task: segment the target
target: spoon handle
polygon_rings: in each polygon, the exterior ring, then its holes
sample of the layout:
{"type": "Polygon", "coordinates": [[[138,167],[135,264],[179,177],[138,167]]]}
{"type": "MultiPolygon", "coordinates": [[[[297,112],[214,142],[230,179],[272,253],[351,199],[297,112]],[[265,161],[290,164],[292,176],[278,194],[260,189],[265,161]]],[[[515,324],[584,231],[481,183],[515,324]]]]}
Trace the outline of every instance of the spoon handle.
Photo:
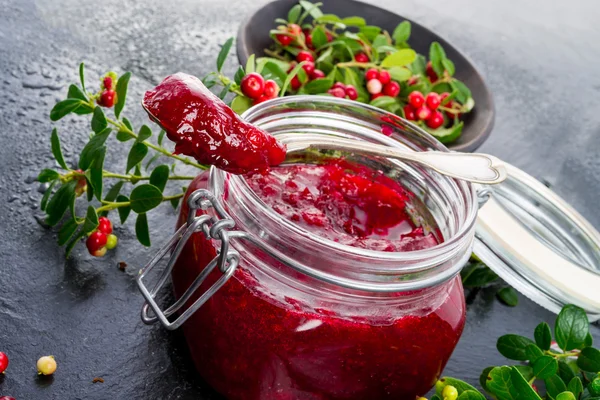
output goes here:
{"type": "Polygon", "coordinates": [[[416,152],[389,147],[372,143],[340,138],[329,138],[325,139],[312,137],[309,141],[291,141],[287,143],[287,153],[313,149],[329,149],[383,157],[419,163],[432,169],[443,175],[470,182],[484,184],[496,184],[506,180],[507,172],[503,161],[493,156],[480,153],[441,152],[436,151],[422,152],[416,152]]]}

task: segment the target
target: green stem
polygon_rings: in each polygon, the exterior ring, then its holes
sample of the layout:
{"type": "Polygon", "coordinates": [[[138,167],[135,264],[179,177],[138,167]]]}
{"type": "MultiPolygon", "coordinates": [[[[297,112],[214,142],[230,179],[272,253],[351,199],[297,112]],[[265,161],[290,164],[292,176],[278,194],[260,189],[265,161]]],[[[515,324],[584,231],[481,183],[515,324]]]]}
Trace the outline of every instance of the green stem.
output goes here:
{"type": "MultiPolygon", "coordinates": [[[[180,161],[185,164],[201,169],[205,170],[207,167],[189,160],[189,159],[174,154],[170,152],[166,149],[156,145],[147,141],[142,141],[145,145],[166,156],[172,158],[176,159],[180,161]]],[[[121,131],[128,133],[131,137],[137,139],[137,134],[130,130],[125,124],[120,121],[115,121],[107,117],[107,121],[111,124],[116,127],[121,131]]]]}
{"type": "Polygon", "coordinates": [[[230,83],[229,91],[235,93],[239,95],[244,96],[244,95],[241,91],[238,85],[230,80],[230,79],[222,74],[219,74],[219,78],[223,86],[227,87],[230,83]]]}
{"type": "MultiPolygon", "coordinates": [[[[131,206],[131,201],[121,202],[112,202],[103,200],[102,203],[104,205],[96,209],[96,212],[99,213],[116,209],[122,207],[126,207],[131,206]]],[[[163,196],[162,202],[169,201],[183,197],[186,194],[182,192],[178,194],[170,196],[163,196]]]]}
{"type": "MultiPolygon", "coordinates": [[[[148,180],[150,179],[150,176],[139,176],[120,174],[114,173],[104,170],[103,173],[103,177],[108,178],[113,178],[125,180],[129,181],[148,180]]],[[[168,180],[192,180],[196,177],[190,176],[179,176],[175,175],[173,176],[169,176],[168,180]]]]}
{"type": "Polygon", "coordinates": [[[182,197],[186,194],[184,193],[183,192],[176,195],[169,196],[165,196],[163,197],[163,201],[168,201],[181,198],[182,197]]]}
{"type": "Polygon", "coordinates": [[[335,65],[341,67],[349,67],[368,68],[378,68],[378,66],[374,63],[363,63],[354,61],[350,61],[350,62],[339,63],[335,65]]]}
{"type": "Polygon", "coordinates": [[[579,352],[575,352],[555,353],[552,352],[547,350],[544,354],[552,356],[556,358],[560,358],[575,357],[579,356],[580,353],[579,352]]]}
{"type": "Polygon", "coordinates": [[[283,61],[289,61],[282,55],[281,55],[276,52],[269,49],[264,49],[264,53],[269,56],[275,58],[279,59],[283,61]]]}

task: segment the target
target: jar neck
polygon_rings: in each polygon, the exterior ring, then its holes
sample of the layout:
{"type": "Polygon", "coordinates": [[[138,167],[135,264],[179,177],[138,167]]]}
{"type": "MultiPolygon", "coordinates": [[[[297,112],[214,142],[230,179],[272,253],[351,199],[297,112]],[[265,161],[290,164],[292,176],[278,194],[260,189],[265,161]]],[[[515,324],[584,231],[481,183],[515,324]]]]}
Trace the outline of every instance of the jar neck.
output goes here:
{"type": "MultiPolygon", "coordinates": [[[[210,175],[210,188],[236,223],[236,229],[247,232],[256,242],[260,242],[261,250],[247,241],[238,241],[235,245],[239,252],[274,278],[293,284],[305,284],[310,278],[310,286],[318,285],[333,291],[360,296],[368,295],[387,296],[391,293],[406,292],[435,287],[455,277],[471,254],[477,205],[473,188],[469,185],[410,164],[385,160],[381,166],[389,176],[395,177],[417,197],[424,206],[428,208],[443,237],[443,242],[436,246],[423,250],[404,252],[392,252],[376,251],[343,245],[308,231],[288,220],[266,205],[250,187],[244,178],[213,168],[210,175]]],[[[308,135],[335,135],[380,143],[401,148],[447,150],[427,134],[397,118],[387,123],[392,115],[371,107],[352,102],[310,96],[308,99],[289,97],[263,107],[254,107],[244,118],[275,135],[286,133],[286,140],[305,139],[308,135]],[[381,135],[381,125],[387,125],[386,132],[393,131],[391,136],[381,135]],[[335,113],[330,110],[335,105],[335,113]]]]}

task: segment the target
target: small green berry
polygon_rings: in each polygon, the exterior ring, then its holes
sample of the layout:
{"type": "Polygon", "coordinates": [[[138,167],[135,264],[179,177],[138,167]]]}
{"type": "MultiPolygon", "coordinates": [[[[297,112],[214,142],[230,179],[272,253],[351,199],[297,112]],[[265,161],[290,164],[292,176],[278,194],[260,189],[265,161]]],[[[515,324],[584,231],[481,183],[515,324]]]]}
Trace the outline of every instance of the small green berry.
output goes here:
{"type": "Polygon", "coordinates": [[[591,395],[596,396],[600,395],[600,376],[598,377],[597,377],[589,384],[588,389],[591,395]]]}
{"type": "Polygon", "coordinates": [[[113,249],[117,246],[118,240],[117,236],[113,234],[109,234],[107,237],[106,247],[108,250],[112,250],[113,249]]]}
{"type": "Polygon", "coordinates": [[[449,385],[445,386],[442,392],[442,397],[443,395],[444,400],[456,400],[458,397],[458,393],[457,389],[453,386],[452,385],[449,385]]]}
{"type": "Polygon", "coordinates": [[[57,364],[53,356],[42,356],[37,362],[37,366],[38,374],[43,375],[51,375],[55,372],[57,368],[57,364]]]}

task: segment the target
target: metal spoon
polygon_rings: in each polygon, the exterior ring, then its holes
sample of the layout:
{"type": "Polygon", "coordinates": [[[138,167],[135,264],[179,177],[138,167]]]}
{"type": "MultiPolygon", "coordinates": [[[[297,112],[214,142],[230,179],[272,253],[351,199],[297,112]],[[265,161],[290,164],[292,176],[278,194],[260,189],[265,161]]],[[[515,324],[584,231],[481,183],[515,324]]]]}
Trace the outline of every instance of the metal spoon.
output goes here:
{"type": "Polygon", "coordinates": [[[305,140],[296,141],[288,139],[285,135],[278,135],[277,139],[286,144],[288,153],[303,151],[310,149],[322,149],[337,150],[368,155],[379,156],[418,163],[428,167],[446,176],[470,182],[484,184],[497,184],[503,182],[507,176],[507,172],[504,163],[494,156],[478,153],[441,152],[437,151],[416,152],[394,148],[367,142],[340,138],[326,138],[311,135],[305,140]]]}

